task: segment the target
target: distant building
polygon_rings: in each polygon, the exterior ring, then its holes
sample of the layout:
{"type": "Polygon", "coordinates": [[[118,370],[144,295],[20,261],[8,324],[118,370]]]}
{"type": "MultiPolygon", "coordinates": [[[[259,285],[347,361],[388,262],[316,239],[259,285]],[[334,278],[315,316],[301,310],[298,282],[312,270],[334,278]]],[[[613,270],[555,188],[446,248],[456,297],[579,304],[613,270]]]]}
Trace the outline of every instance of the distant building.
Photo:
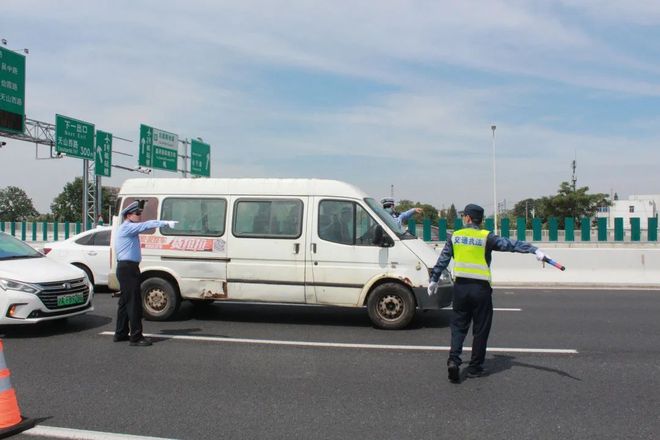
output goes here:
{"type": "Polygon", "coordinates": [[[630,218],[640,218],[641,228],[645,229],[649,217],[658,217],[658,208],[660,208],[660,195],[632,195],[626,200],[612,200],[612,206],[599,208],[596,216],[600,218],[604,217],[608,219],[607,225],[608,229],[614,229],[614,218],[623,218],[624,229],[630,229],[630,218]]]}

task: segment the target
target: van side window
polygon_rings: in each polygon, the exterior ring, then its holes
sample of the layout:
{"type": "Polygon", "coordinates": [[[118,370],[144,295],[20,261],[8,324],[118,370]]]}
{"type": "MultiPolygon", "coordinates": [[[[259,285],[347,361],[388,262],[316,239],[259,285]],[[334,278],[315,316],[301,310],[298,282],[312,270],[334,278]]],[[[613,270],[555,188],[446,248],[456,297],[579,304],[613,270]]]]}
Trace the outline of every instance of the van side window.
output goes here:
{"type": "MultiPolygon", "coordinates": [[[[158,205],[158,199],[155,197],[126,197],[121,203],[121,208],[118,212],[120,213],[122,208],[123,209],[129,205],[134,201],[139,200],[145,200],[144,208],[142,212],[141,221],[153,220],[159,218],[157,217],[158,205]]],[[[155,229],[152,229],[141,233],[141,235],[149,235],[155,233],[155,229]]],[[[121,218],[120,221],[124,221],[121,218]]]]}
{"type": "Polygon", "coordinates": [[[235,237],[265,238],[300,238],[302,227],[303,205],[302,200],[294,199],[238,199],[235,204],[233,226],[232,232],[235,237]]]}
{"type": "Polygon", "coordinates": [[[167,198],[162,201],[161,219],[179,221],[174,228],[161,228],[161,234],[166,235],[189,236],[207,236],[218,237],[224,235],[227,202],[225,199],[205,198],[167,198]]]}
{"type": "Polygon", "coordinates": [[[349,245],[360,245],[373,246],[376,222],[361,206],[353,202],[333,200],[322,200],[319,205],[319,213],[318,234],[321,239],[332,242],[349,245]]]}

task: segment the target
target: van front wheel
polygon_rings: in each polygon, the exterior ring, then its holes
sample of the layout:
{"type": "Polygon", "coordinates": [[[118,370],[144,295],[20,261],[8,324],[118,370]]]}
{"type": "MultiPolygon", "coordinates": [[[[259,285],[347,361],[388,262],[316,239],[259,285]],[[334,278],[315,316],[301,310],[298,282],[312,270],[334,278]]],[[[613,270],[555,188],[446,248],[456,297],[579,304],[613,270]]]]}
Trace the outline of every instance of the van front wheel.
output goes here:
{"type": "Polygon", "coordinates": [[[143,304],[143,314],[146,319],[156,321],[163,321],[168,319],[174,315],[178,309],[180,304],[180,299],[175,289],[169,281],[161,278],[148,278],[141,284],[141,288],[143,304]]]}
{"type": "Polygon", "coordinates": [[[374,325],[383,329],[400,329],[405,327],[410,323],[414,316],[415,312],[415,303],[414,298],[410,290],[403,286],[397,283],[385,283],[376,287],[370,295],[367,302],[367,307],[369,316],[374,325]]]}

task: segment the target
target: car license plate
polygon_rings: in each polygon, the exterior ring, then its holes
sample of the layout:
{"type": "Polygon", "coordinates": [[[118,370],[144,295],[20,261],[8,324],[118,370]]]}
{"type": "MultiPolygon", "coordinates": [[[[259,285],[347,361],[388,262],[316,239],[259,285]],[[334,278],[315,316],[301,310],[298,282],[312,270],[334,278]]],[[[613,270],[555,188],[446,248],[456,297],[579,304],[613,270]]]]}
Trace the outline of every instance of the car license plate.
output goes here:
{"type": "Polygon", "coordinates": [[[72,305],[84,303],[84,297],[82,293],[78,294],[64,295],[57,297],[57,306],[59,307],[72,305]]]}

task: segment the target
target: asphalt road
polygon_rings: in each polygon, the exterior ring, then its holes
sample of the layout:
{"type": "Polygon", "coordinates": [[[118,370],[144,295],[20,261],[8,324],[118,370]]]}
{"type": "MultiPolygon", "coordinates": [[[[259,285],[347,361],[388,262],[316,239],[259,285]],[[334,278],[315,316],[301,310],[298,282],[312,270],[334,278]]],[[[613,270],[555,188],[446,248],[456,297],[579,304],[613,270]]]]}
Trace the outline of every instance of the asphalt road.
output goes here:
{"type": "MultiPolygon", "coordinates": [[[[496,311],[486,362],[491,375],[454,384],[447,382],[445,363],[449,341],[449,311],[418,314],[411,328],[399,332],[373,329],[364,310],[317,307],[215,304],[201,310],[185,303],[175,322],[145,322],[145,332],[160,335],[152,347],[129,347],[127,343],[112,343],[112,337],[101,333],[112,332],[117,299],[107,294],[96,295],[94,312],[62,323],[22,328],[1,328],[5,356],[23,415],[36,419],[40,426],[181,439],[256,438],[281,439],[560,439],[658,439],[660,428],[660,291],[639,291],[499,289],[495,291],[494,307],[514,309],[496,311]],[[320,342],[329,345],[268,345],[253,340],[320,342]],[[529,353],[520,349],[573,349],[575,353],[529,353]],[[204,339],[171,339],[170,335],[208,337],[204,339]],[[394,345],[419,346],[414,350],[386,347],[394,345]],[[350,347],[332,343],[373,344],[350,347]]],[[[16,439],[40,438],[23,432],[16,439]]]]}

